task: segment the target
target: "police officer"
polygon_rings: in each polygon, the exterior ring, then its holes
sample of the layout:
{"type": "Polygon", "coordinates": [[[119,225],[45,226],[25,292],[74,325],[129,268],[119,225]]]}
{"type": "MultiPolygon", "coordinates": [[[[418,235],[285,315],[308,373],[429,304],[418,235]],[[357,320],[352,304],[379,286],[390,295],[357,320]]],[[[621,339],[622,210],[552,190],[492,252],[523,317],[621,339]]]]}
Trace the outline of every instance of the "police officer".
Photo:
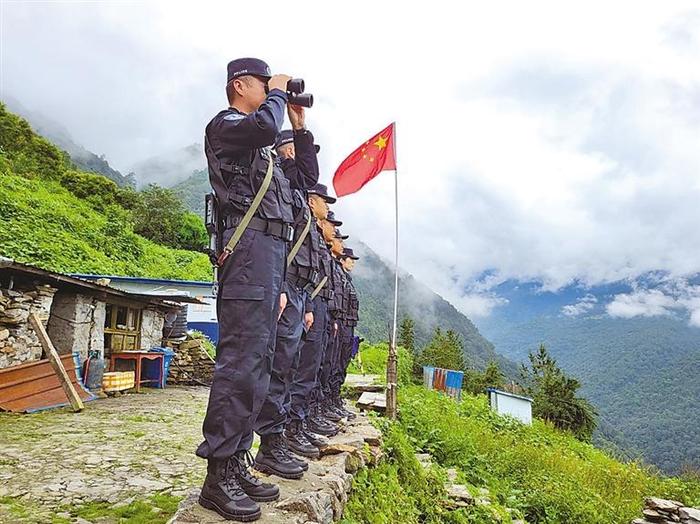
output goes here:
{"type": "Polygon", "coordinates": [[[310,410],[313,393],[315,391],[327,336],[328,306],[333,297],[329,281],[331,274],[331,256],[325,240],[321,232],[321,224],[327,217],[329,203],[334,203],[336,199],[329,195],[326,186],[320,183],[307,191],[308,203],[314,218],[313,232],[319,255],[319,281],[310,297],[314,320],[301,345],[298,364],[290,392],[289,423],[285,431],[289,447],[296,452],[303,455],[306,448],[305,440],[318,449],[328,444],[324,435],[332,435],[337,429],[313,417],[310,410]]]}
{"type": "Polygon", "coordinates": [[[298,173],[292,178],[287,178],[278,164],[274,162],[272,147],[281,129],[286,109],[293,128],[298,128],[302,108],[287,105],[286,86],[291,77],[284,75],[271,75],[268,65],[260,59],[244,58],[229,62],[226,91],[230,107],[217,114],[206,127],[205,144],[210,180],[215,196],[220,220],[217,313],[219,328],[216,363],[203,430],[204,440],[197,450],[197,455],[208,460],[207,474],[198,502],[228,519],[246,521],[258,519],[261,513],[256,501],[270,501],[279,498],[278,487],[260,481],[248,471],[245,458],[250,445],[242,441],[251,433],[269,386],[272,354],[278,317],[286,302],[283,286],[287,249],[293,235],[292,188],[304,189],[315,184],[317,174],[298,173]],[[256,202],[258,193],[262,198],[251,217],[249,210],[256,202]]]}
{"type": "Polygon", "coordinates": [[[347,309],[347,281],[339,259],[343,251],[343,240],[347,239],[348,235],[342,235],[336,227],[343,223],[336,219],[331,210],[323,225],[325,236],[330,236],[329,243],[332,256],[332,282],[334,298],[330,311],[331,319],[329,325],[329,336],[319,379],[320,387],[316,408],[316,414],[322,419],[335,423],[340,422],[344,416],[336,411],[331,403],[332,391],[332,381],[333,371],[339,366],[340,336],[341,323],[347,309]]]}
{"type": "MultiPolygon", "coordinates": [[[[327,268],[327,281],[325,285],[328,290],[330,297],[327,304],[327,322],[320,351],[321,355],[321,362],[314,386],[309,397],[309,412],[307,417],[308,427],[313,432],[325,436],[331,436],[337,434],[340,428],[333,422],[338,422],[340,418],[332,414],[330,419],[325,412],[324,398],[323,391],[327,386],[331,368],[331,360],[334,356],[337,331],[337,325],[336,318],[341,305],[342,298],[337,294],[338,280],[338,271],[330,250],[335,234],[334,226],[327,220],[319,220],[319,224],[326,246],[324,253],[324,261],[327,268]]],[[[328,217],[332,217],[332,211],[327,212],[328,217]]]]}
{"type": "MultiPolygon", "coordinates": [[[[255,460],[255,469],[289,479],[300,479],[309,464],[299,459],[289,452],[283,433],[288,417],[290,386],[298,365],[302,333],[313,325],[314,317],[310,295],[318,284],[319,266],[319,234],[312,220],[312,215],[303,191],[295,188],[293,195],[294,226],[295,230],[291,251],[287,256],[286,288],[287,303],[278,323],[270,386],[264,403],[256,423],[256,431],[261,435],[261,444],[255,460]]],[[[316,158],[318,146],[314,146],[310,133],[290,130],[283,130],[278,138],[275,147],[281,159],[281,166],[286,176],[293,178],[296,170],[313,172],[313,178],[318,179],[318,164],[316,158]]],[[[319,457],[319,449],[311,444],[300,431],[295,432],[292,439],[294,451],[304,456],[314,458],[319,457]]]]}
{"type": "Polygon", "coordinates": [[[346,277],[346,292],[347,302],[343,317],[340,323],[339,334],[340,346],[338,366],[334,369],[332,378],[331,405],[341,415],[350,419],[354,419],[356,415],[344,407],[340,394],[341,387],[347,375],[347,369],[354,354],[355,347],[359,342],[353,333],[359,319],[359,302],[356,290],[352,282],[351,272],[354,268],[355,261],[359,259],[351,248],[345,247],[341,256],[339,257],[346,277]]]}

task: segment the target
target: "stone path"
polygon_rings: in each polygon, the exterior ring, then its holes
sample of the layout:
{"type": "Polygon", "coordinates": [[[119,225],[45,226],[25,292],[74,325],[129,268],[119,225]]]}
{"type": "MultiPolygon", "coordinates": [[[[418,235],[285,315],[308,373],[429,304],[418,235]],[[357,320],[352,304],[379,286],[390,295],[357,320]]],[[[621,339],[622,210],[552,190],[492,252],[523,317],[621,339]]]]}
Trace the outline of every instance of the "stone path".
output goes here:
{"type": "MultiPolygon", "coordinates": [[[[180,513],[178,522],[218,522],[203,508],[188,506],[187,500],[194,500],[205,473],[205,463],[193,454],[201,439],[201,424],[205,414],[209,388],[179,386],[161,389],[144,388],[144,392],[88,402],[82,413],[73,413],[65,408],[28,415],[0,413],[0,523],[87,523],[70,510],[93,503],[106,502],[109,509],[145,500],[157,494],[185,499],[180,513]],[[203,520],[181,520],[193,515],[203,520]]],[[[308,515],[314,515],[320,523],[339,516],[341,505],[346,501],[352,473],[365,462],[377,460],[379,432],[361,415],[333,440],[334,454],[313,463],[302,481],[281,481],[283,500],[276,504],[267,504],[262,522],[305,522],[308,515]]],[[[91,519],[92,524],[110,524],[118,522],[113,516],[91,519]]]]}
{"type": "MultiPolygon", "coordinates": [[[[201,439],[201,422],[204,416],[209,390],[203,387],[170,387],[164,390],[145,388],[147,392],[88,402],[83,413],[73,413],[65,409],[48,411],[30,415],[0,413],[0,502],[32,507],[32,515],[25,522],[49,522],[56,513],[65,513],[65,507],[100,501],[123,505],[159,492],[184,497],[188,488],[202,481],[206,465],[192,453],[201,439]]],[[[9,518],[6,509],[0,504],[0,522],[18,522],[9,518]]]]}

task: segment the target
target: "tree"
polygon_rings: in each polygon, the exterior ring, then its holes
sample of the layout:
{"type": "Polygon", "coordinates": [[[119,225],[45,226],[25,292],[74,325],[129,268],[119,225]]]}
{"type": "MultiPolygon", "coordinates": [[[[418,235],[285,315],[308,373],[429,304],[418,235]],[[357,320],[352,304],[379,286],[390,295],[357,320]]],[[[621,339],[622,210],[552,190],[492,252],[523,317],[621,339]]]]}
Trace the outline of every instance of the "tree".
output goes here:
{"type": "Polygon", "coordinates": [[[483,389],[491,387],[496,388],[502,388],[505,382],[506,378],[504,374],[501,370],[499,365],[497,361],[493,360],[489,362],[483,374],[483,389]]]}
{"type": "Polygon", "coordinates": [[[201,217],[189,211],[182,214],[180,228],[178,236],[178,247],[189,250],[202,251],[208,246],[208,235],[203,221],[201,217]]]}
{"type": "Polygon", "coordinates": [[[536,353],[529,353],[530,366],[523,365],[521,371],[526,393],[533,398],[533,416],[549,421],[557,427],[572,432],[579,440],[589,441],[593,432],[596,427],[598,414],[594,407],[585,398],[575,396],[581,385],[577,379],[568,376],[557,366],[556,361],[547,351],[543,343],[536,353]]]}
{"type": "Polygon", "coordinates": [[[421,366],[427,365],[451,370],[466,371],[466,366],[463,345],[460,336],[452,330],[443,333],[440,327],[436,327],[432,339],[422,352],[419,359],[421,366]]]}
{"type": "Polygon", "coordinates": [[[402,320],[399,327],[398,344],[409,350],[411,353],[415,353],[415,329],[414,331],[415,324],[412,318],[406,315],[402,320]]]}
{"type": "Polygon", "coordinates": [[[195,250],[203,250],[208,242],[205,228],[202,219],[198,216],[185,210],[184,206],[175,192],[170,189],[164,188],[151,183],[147,188],[137,194],[137,200],[133,207],[134,225],[135,232],[157,243],[176,248],[195,250]]]}
{"type": "Polygon", "coordinates": [[[490,387],[499,388],[503,388],[505,383],[505,376],[501,370],[498,362],[491,360],[483,372],[475,370],[466,370],[463,385],[463,389],[475,395],[484,393],[486,389],[490,387]]]}

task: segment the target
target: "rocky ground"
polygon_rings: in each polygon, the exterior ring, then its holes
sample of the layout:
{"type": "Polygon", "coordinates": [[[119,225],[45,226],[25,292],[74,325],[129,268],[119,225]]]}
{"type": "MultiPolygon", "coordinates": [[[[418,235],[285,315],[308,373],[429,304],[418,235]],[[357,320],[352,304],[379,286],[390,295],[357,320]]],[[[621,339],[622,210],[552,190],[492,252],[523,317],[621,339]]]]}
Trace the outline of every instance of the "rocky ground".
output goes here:
{"type": "Polygon", "coordinates": [[[200,483],[205,472],[204,463],[192,453],[201,439],[201,423],[206,407],[209,389],[202,387],[170,387],[164,390],[146,388],[146,392],[88,402],[83,413],[73,413],[65,409],[48,411],[30,415],[0,413],[0,523],[29,522],[53,523],[77,522],[118,522],[119,511],[151,511],[153,517],[142,522],[162,522],[192,486],[200,483]]]}
{"type": "MultiPolygon", "coordinates": [[[[134,524],[165,524],[177,512],[175,522],[221,522],[218,518],[195,503],[205,471],[205,463],[193,454],[201,438],[201,423],[204,417],[209,389],[204,387],[174,386],[164,390],[145,388],[141,394],[134,393],[86,403],[83,413],[74,413],[67,409],[52,410],[30,415],[0,413],[0,523],[113,524],[128,522],[134,524]]],[[[376,462],[379,456],[379,432],[361,415],[333,440],[324,458],[313,463],[302,481],[273,481],[280,484],[283,495],[278,503],[266,504],[264,522],[330,522],[340,517],[350,489],[353,473],[365,464],[376,462]]]]}

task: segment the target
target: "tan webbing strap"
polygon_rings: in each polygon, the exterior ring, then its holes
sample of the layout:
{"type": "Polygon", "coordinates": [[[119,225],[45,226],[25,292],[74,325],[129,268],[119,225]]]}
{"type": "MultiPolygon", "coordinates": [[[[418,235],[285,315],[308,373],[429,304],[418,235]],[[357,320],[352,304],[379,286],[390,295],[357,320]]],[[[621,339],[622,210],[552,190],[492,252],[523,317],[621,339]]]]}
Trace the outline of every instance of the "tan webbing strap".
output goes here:
{"type": "Polygon", "coordinates": [[[323,278],[317,286],[313,291],[310,297],[312,299],[314,299],[318,294],[326,283],[329,277],[325,276],[323,278]]]}
{"type": "Polygon", "coordinates": [[[299,250],[303,242],[307,236],[310,230],[311,222],[311,213],[309,212],[307,217],[307,221],[305,226],[299,238],[290,251],[287,258],[287,267],[291,264],[299,250]]]}
{"type": "Polygon", "coordinates": [[[235,248],[262,201],[266,192],[270,185],[272,178],[274,166],[274,162],[272,156],[270,155],[266,174],[257,193],[256,194],[250,206],[244,215],[240,223],[234,232],[217,261],[218,266],[222,265],[235,248]]]}

